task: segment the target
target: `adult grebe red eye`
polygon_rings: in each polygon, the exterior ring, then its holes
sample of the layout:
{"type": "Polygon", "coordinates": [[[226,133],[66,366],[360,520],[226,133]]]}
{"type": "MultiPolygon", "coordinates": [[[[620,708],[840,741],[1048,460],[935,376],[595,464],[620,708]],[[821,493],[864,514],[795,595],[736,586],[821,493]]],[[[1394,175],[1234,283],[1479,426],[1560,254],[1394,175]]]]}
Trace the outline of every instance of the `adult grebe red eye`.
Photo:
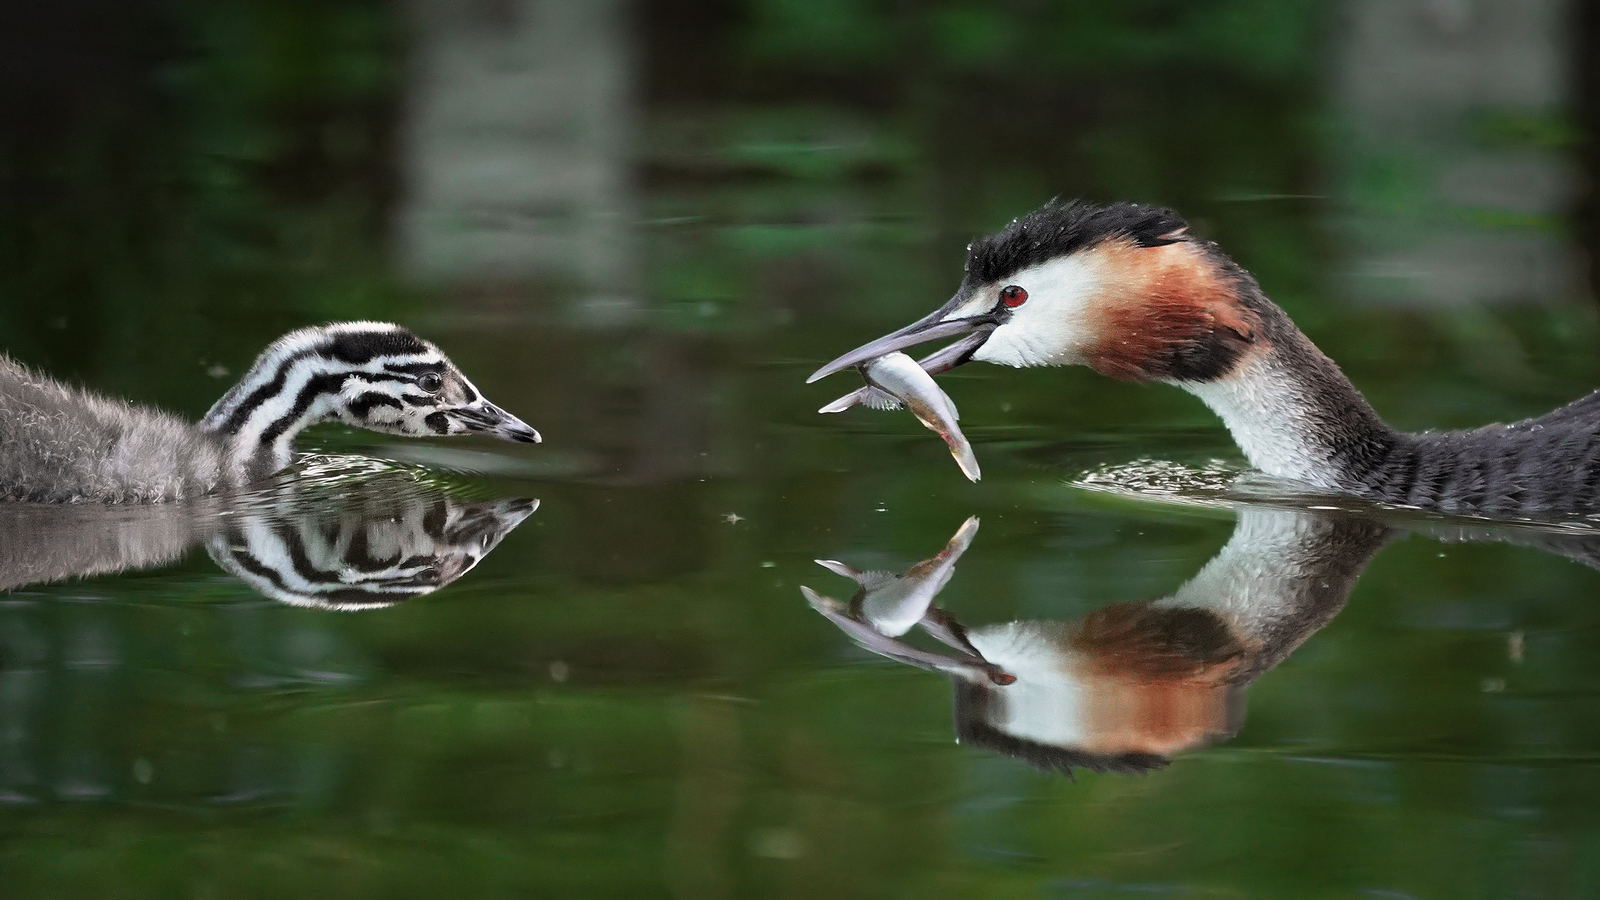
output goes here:
{"type": "Polygon", "coordinates": [[[1001,300],[1004,305],[1011,308],[1017,307],[1023,304],[1028,298],[1028,292],[1023,288],[1016,285],[1011,285],[1002,289],[1000,293],[1001,300]]]}

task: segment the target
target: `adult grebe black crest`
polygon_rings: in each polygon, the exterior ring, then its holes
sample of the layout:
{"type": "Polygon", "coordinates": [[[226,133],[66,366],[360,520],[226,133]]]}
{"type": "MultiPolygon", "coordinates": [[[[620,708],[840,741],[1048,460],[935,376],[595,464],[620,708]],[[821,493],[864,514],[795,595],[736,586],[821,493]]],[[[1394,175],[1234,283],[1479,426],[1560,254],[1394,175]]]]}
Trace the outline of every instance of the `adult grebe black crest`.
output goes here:
{"type": "Polygon", "coordinates": [[[1174,384],[1197,396],[1219,415],[1253,466],[1272,476],[1389,503],[1459,512],[1521,514],[1600,511],[1600,390],[1537,419],[1462,431],[1403,433],[1386,425],[1342,372],[1263,293],[1254,278],[1212,243],[1189,235],[1185,221],[1168,209],[1128,204],[1051,203],[970,244],[964,279],[953,297],[937,311],[906,327],[851,351],[818,370],[808,381],[929,341],[954,337],[956,342],[920,361],[929,372],[940,372],[974,359],[1010,366],[1084,365],[1121,380],[1174,384]]]}
{"type": "Polygon", "coordinates": [[[254,481],[281,470],[292,461],[294,436],[310,425],[331,420],[390,434],[417,436],[480,434],[518,442],[539,442],[539,433],[486,399],[439,349],[396,324],[350,321],[295,331],[273,343],[257,359],[248,373],[196,425],[162,412],[103,397],[42,377],[0,355],[0,500],[127,503],[181,500],[254,481]]]}

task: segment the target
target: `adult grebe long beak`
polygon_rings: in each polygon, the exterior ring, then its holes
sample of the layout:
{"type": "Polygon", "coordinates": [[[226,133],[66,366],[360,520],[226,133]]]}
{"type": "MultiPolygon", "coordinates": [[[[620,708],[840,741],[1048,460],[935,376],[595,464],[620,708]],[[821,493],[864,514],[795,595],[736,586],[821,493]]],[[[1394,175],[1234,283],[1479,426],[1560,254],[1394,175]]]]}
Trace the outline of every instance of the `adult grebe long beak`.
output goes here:
{"type": "Polygon", "coordinates": [[[991,314],[980,315],[948,320],[944,318],[959,300],[954,300],[918,321],[848,352],[819,369],[806,380],[810,384],[828,375],[900,350],[947,337],[963,336],[961,340],[919,361],[923,368],[931,373],[944,371],[966,362],[999,323],[991,314]]]}

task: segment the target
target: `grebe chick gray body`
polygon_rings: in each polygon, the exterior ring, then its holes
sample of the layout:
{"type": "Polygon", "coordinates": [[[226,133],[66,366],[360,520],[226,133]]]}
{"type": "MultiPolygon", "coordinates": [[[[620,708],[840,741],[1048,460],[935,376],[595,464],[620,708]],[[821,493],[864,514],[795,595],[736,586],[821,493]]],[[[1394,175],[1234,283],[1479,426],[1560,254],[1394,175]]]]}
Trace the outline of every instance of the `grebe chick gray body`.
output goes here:
{"type": "Polygon", "coordinates": [[[1121,380],[1170,383],[1195,394],[1219,415],[1252,465],[1270,475],[1388,503],[1466,513],[1524,515],[1600,512],[1600,390],[1539,418],[1463,431],[1407,433],[1388,427],[1340,370],[1264,295],[1254,278],[1212,243],[1189,235],[1185,221],[1168,209],[1124,203],[1105,206],[1053,202],[970,244],[964,279],[953,297],[935,313],[852,351],[816,371],[810,381],[891,352],[945,337],[959,340],[922,361],[930,371],[942,371],[975,359],[1009,366],[1084,365],[1121,380]]]}
{"type": "Polygon", "coordinates": [[[487,400],[438,348],[396,325],[372,322],[348,322],[303,329],[282,337],[262,352],[246,375],[196,425],[160,411],[102,397],[43,377],[0,355],[0,501],[137,503],[182,500],[260,480],[292,462],[294,436],[310,425],[331,420],[390,434],[417,436],[480,434],[523,443],[541,439],[533,429],[487,400]]]}

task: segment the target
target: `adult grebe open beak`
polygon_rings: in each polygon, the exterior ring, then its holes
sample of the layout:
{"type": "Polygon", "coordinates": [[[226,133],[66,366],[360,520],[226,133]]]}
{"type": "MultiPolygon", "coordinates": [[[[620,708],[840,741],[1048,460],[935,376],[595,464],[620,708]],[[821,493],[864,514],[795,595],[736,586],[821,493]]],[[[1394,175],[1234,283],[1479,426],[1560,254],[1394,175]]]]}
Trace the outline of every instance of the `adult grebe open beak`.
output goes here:
{"type": "Polygon", "coordinates": [[[991,313],[946,320],[946,316],[967,298],[959,294],[933,313],[907,326],[850,351],[819,369],[806,380],[808,384],[841,370],[870,361],[890,353],[939,339],[961,336],[960,340],[919,361],[923,368],[931,373],[942,372],[966,362],[1000,322],[991,313]]]}

